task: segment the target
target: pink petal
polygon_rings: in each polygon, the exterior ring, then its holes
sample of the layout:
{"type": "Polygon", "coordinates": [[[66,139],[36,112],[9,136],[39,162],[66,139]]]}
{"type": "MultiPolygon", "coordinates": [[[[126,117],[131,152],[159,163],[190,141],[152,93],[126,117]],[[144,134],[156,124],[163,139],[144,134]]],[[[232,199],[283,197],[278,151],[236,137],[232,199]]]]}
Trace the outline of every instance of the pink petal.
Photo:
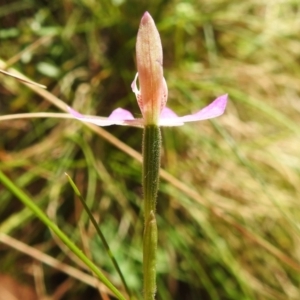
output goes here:
{"type": "Polygon", "coordinates": [[[134,118],[132,114],[127,110],[121,108],[117,108],[109,115],[108,119],[113,120],[119,121],[130,120],[134,120],[134,118]]]}
{"type": "Polygon", "coordinates": [[[164,107],[161,113],[160,117],[161,119],[170,118],[178,118],[178,116],[174,111],[167,107],[164,107]]]}
{"type": "Polygon", "coordinates": [[[201,110],[196,113],[193,114],[180,117],[181,122],[188,122],[204,120],[214,118],[219,116],[223,114],[225,110],[227,102],[227,99],[228,95],[226,94],[219,97],[210,104],[201,110]]]}
{"type": "Polygon", "coordinates": [[[67,108],[68,108],[69,113],[75,117],[76,118],[84,118],[84,116],[72,108],[68,106],[67,108]]]}
{"type": "Polygon", "coordinates": [[[135,123],[131,126],[140,126],[141,121],[137,120],[135,122],[134,118],[130,112],[121,108],[117,108],[117,109],[113,111],[109,117],[100,117],[88,115],[83,115],[78,112],[70,107],[68,107],[68,110],[71,115],[75,118],[84,122],[91,123],[100,126],[121,125],[131,125],[131,123],[135,123]]]}
{"type": "Polygon", "coordinates": [[[180,126],[184,124],[180,119],[175,112],[170,109],[171,108],[164,107],[161,113],[159,121],[159,126],[180,126]]]}
{"type": "Polygon", "coordinates": [[[199,121],[208,119],[213,118],[219,116],[223,114],[226,107],[227,101],[227,94],[219,97],[210,104],[201,110],[194,114],[188,115],[182,117],[178,117],[175,112],[174,112],[170,109],[166,107],[163,109],[160,118],[159,125],[162,126],[180,126],[184,124],[186,122],[199,121]]]}

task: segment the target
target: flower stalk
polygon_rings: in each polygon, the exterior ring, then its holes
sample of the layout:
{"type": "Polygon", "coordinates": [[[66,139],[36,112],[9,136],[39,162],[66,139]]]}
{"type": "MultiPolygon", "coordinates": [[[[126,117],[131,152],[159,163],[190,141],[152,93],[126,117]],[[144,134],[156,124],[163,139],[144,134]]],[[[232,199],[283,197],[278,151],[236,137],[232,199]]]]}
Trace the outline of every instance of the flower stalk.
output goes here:
{"type": "Polygon", "coordinates": [[[159,126],[155,125],[148,125],[144,127],[143,142],[143,181],[144,203],[144,226],[143,249],[143,260],[144,300],[152,300],[155,298],[156,288],[156,261],[157,239],[157,227],[155,215],[156,207],[156,202],[159,183],[160,156],[161,144],[161,135],[159,126]]]}
{"type": "Polygon", "coordinates": [[[148,218],[145,223],[144,233],[143,246],[143,269],[144,289],[143,293],[144,295],[143,300],[151,300],[155,299],[156,287],[156,261],[157,239],[157,225],[154,211],[151,211],[148,218]]]}
{"type": "Polygon", "coordinates": [[[144,127],[143,142],[143,183],[144,205],[144,209],[145,223],[148,218],[151,212],[155,213],[156,209],[156,201],[159,183],[160,156],[161,142],[161,137],[160,128],[156,125],[149,125],[144,127]]]}

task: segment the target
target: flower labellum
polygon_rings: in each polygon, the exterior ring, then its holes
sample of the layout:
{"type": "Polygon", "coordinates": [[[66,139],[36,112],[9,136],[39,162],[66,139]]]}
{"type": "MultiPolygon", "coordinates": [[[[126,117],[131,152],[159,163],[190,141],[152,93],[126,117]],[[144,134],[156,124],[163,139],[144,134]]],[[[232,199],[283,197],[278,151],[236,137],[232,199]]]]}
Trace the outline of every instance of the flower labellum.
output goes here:
{"type": "Polygon", "coordinates": [[[220,96],[210,104],[201,110],[193,114],[180,117],[170,109],[166,107],[168,92],[167,84],[163,76],[163,58],[162,47],[160,37],[154,21],[149,13],[145,12],[141,20],[138,32],[136,46],[136,58],[138,71],[131,85],[132,89],[136,96],[143,118],[137,119],[128,111],[122,108],[117,108],[111,113],[109,117],[102,117],[83,115],[68,106],[69,113],[75,118],[79,120],[100,126],[119,125],[124,125],[142,127],[146,125],[171,126],[180,126],[187,122],[199,121],[214,118],[223,114],[225,110],[227,102],[227,94],[220,96]],[[139,79],[140,91],[137,86],[137,79],[139,79]]]}

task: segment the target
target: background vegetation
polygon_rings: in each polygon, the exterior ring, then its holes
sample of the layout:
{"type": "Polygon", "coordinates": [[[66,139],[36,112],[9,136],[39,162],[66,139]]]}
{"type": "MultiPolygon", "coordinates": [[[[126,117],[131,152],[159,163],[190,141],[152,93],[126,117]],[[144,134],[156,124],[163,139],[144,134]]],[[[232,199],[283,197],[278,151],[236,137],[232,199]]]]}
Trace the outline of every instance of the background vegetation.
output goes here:
{"type": "MultiPolygon", "coordinates": [[[[47,87],[48,93],[42,95],[11,78],[0,75],[0,115],[27,112],[60,112],[59,103],[50,96],[55,96],[82,112],[106,116],[116,107],[127,107],[138,117],[140,113],[130,86],[135,74],[135,42],[140,18],[147,9],[156,21],[163,42],[165,75],[169,88],[168,105],[180,114],[195,112],[221,94],[229,93],[230,101],[225,115],[215,120],[189,124],[182,127],[163,129],[162,179],[158,203],[159,248],[158,253],[158,299],[221,299],[300,299],[300,234],[299,230],[300,162],[299,156],[300,68],[300,2],[295,0],[202,0],[180,1],[176,0],[132,1],[116,0],[14,0],[1,0],[0,5],[0,68],[5,69],[5,63],[47,87]]],[[[141,241],[143,225],[141,215],[141,129],[114,126],[103,129],[93,129],[73,120],[49,119],[19,120],[0,122],[0,169],[22,190],[105,271],[114,283],[122,289],[121,283],[103,247],[66,178],[65,171],[73,178],[100,224],[132,291],[141,299],[141,241]]],[[[103,288],[95,289],[95,282],[91,276],[84,277],[82,266],[35,216],[0,182],[0,288],[9,300],[9,292],[19,299],[113,299],[103,288]],[[47,262],[44,253],[56,259],[47,262]]]]}

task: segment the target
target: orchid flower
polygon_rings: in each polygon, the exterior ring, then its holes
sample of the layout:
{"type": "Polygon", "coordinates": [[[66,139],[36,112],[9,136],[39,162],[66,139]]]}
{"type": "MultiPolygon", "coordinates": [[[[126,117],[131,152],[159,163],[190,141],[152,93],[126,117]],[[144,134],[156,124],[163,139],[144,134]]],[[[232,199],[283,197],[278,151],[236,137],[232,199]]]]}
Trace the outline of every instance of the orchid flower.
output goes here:
{"type": "Polygon", "coordinates": [[[143,118],[134,118],[131,112],[122,108],[117,108],[107,117],[100,117],[87,115],[83,115],[68,106],[69,113],[75,118],[79,120],[100,126],[123,125],[142,127],[147,125],[170,126],[180,126],[187,122],[200,121],[217,117],[223,114],[227,103],[227,94],[221,96],[216,99],[210,104],[196,113],[179,117],[176,113],[166,106],[168,94],[168,90],[166,82],[163,76],[163,69],[162,65],[163,59],[162,48],[159,34],[155,25],[154,21],[147,11],[142,17],[137,37],[136,49],[137,65],[138,71],[131,85],[132,91],[135,93],[138,104],[142,114],[143,118]],[[139,78],[140,91],[137,86],[137,79],[139,78]]]}

